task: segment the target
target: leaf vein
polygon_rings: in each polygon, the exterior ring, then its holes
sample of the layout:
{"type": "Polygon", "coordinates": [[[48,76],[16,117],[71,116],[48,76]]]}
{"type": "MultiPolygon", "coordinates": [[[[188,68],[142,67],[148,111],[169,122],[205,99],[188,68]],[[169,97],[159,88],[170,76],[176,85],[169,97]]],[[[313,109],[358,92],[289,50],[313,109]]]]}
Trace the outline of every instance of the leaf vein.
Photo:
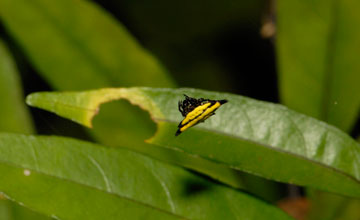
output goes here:
{"type": "Polygon", "coordinates": [[[87,156],[88,158],[97,169],[98,169],[102,176],[106,187],[106,189],[108,192],[112,192],[112,191],[109,180],[108,179],[104,171],[101,166],[92,156],[88,155],[87,156]]]}
{"type": "Polygon", "coordinates": [[[175,206],[169,189],[165,183],[160,177],[159,175],[158,175],[150,169],[151,172],[156,179],[157,179],[165,193],[168,201],[169,206],[170,204],[171,210],[171,211],[175,213],[175,206]]]}

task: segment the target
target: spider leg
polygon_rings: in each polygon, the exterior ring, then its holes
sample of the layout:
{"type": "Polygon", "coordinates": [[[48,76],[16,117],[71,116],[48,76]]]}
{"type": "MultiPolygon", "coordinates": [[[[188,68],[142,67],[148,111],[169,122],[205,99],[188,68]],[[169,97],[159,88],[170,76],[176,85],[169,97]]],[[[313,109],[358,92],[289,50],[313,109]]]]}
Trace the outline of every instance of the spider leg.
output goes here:
{"type": "Polygon", "coordinates": [[[182,115],[183,116],[185,116],[184,110],[182,105],[183,105],[182,101],[179,101],[178,104],[178,108],[182,115]]]}
{"type": "Polygon", "coordinates": [[[182,113],[183,113],[182,110],[182,102],[180,101],[178,101],[178,110],[182,113]]]}

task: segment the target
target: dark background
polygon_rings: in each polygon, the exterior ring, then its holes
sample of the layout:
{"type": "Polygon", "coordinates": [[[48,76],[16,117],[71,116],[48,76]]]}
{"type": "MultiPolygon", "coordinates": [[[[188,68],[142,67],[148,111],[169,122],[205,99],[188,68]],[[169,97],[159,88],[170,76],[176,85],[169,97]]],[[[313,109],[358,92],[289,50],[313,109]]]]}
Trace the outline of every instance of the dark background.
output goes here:
{"type": "MultiPolygon", "coordinates": [[[[278,98],[274,44],[274,37],[266,38],[261,36],[260,31],[265,19],[272,13],[269,9],[269,2],[260,0],[252,1],[225,1],[219,8],[216,1],[184,1],[178,2],[158,0],[152,1],[105,1],[97,0],[96,2],[117,18],[142,45],[159,59],[167,68],[180,87],[190,87],[235,93],[267,101],[278,102],[278,98]]],[[[0,22],[0,33],[10,47],[14,55],[24,81],[33,83],[23,83],[26,94],[35,91],[51,89],[40,77],[36,77],[36,71],[27,60],[25,56],[15,42],[11,39],[0,22]]]]}

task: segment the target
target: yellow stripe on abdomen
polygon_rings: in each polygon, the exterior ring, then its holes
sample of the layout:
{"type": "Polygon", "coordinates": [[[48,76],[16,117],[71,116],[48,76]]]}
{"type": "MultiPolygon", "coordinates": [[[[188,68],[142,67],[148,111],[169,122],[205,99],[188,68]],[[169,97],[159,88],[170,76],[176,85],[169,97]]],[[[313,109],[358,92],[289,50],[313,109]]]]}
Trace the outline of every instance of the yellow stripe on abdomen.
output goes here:
{"type": "MultiPolygon", "coordinates": [[[[202,113],[201,114],[200,116],[194,119],[184,126],[180,128],[181,133],[182,132],[198,123],[200,121],[206,116],[209,114],[210,114],[216,110],[216,109],[220,107],[221,104],[218,102],[217,101],[214,105],[207,109],[202,113]]],[[[185,117],[184,121],[186,119],[185,117]]],[[[186,123],[181,123],[184,124],[186,123]]],[[[207,106],[209,106],[208,104],[207,106]]],[[[201,107],[200,105],[199,107],[201,107]]]]}
{"type": "Polygon", "coordinates": [[[205,109],[206,109],[212,104],[210,103],[206,103],[206,104],[196,107],[195,109],[187,114],[185,118],[182,122],[181,124],[183,125],[197,117],[199,115],[203,113],[205,109]]]}

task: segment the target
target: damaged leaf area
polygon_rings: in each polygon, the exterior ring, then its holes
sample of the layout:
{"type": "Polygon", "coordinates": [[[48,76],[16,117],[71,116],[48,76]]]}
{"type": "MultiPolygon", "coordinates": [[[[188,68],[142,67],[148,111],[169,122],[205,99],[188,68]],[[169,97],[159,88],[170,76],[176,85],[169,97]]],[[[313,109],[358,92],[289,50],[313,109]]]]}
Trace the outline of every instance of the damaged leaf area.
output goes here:
{"type": "Polygon", "coordinates": [[[63,92],[59,93],[47,92],[35,93],[28,96],[26,101],[28,105],[44,109],[55,113],[61,116],[72,120],[87,127],[92,127],[92,120],[95,115],[99,113],[99,108],[101,104],[121,99],[125,99],[149,112],[153,118],[162,118],[164,117],[153,101],[146,96],[141,89],[135,88],[105,88],[107,89],[102,89],[83,92],[63,92]]]}
{"type": "Polygon", "coordinates": [[[158,130],[154,137],[147,142],[188,154],[239,170],[274,180],[311,187],[352,197],[360,197],[360,145],[346,134],[335,127],[315,119],[296,112],[281,105],[264,102],[232,94],[212,92],[194,89],[121,88],[110,88],[81,92],[44,92],[31,94],[26,100],[29,105],[47,110],[86,126],[91,126],[91,120],[98,111],[99,106],[103,103],[119,99],[125,99],[149,112],[154,120],[158,125],[158,130]],[[178,124],[183,118],[178,110],[177,104],[184,94],[197,98],[204,98],[217,100],[225,99],[229,102],[218,110],[215,115],[195,127],[191,128],[178,137],[173,136],[178,124]]]}

